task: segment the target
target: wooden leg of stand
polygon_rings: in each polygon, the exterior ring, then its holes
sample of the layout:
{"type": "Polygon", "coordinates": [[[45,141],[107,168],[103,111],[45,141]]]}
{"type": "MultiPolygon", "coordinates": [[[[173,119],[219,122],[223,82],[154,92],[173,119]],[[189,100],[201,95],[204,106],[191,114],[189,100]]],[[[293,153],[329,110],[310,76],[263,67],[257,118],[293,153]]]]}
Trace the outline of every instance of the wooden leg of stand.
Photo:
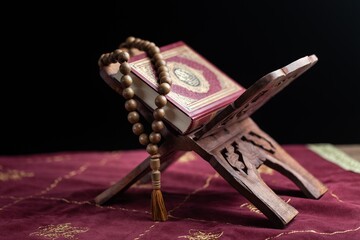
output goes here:
{"type": "Polygon", "coordinates": [[[151,171],[150,166],[149,168],[150,157],[147,157],[142,163],[132,170],[129,174],[119,181],[114,184],[96,197],[95,202],[100,205],[105,203],[117,195],[120,194],[125,191],[139,179],[147,173],[151,171]]]}
{"type": "Polygon", "coordinates": [[[243,135],[242,140],[250,143],[262,150],[265,154],[269,156],[264,164],[278,171],[287,177],[295,183],[303,192],[307,197],[317,199],[321,197],[327,190],[326,186],[325,186],[317,179],[311,174],[303,167],[293,158],[273,139],[269,135],[264,132],[252,121],[248,123],[249,125],[247,133],[243,135]]]}
{"type": "MultiPolygon", "coordinates": [[[[95,203],[100,204],[100,205],[105,203],[115,196],[120,194],[125,191],[131,186],[144,176],[151,171],[149,163],[150,161],[150,157],[148,157],[140,164],[135,168],[126,176],[124,178],[117,182],[100,194],[94,199],[95,203]]],[[[165,143],[161,146],[159,150],[161,154],[161,163],[165,163],[168,161],[175,161],[178,155],[176,150],[172,147],[165,143]]]]}
{"type": "Polygon", "coordinates": [[[264,155],[256,148],[247,143],[235,140],[213,151],[214,155],[209,161],[210,163],[222,177],[226,180],[245,197],[263,213],[267,216],[272,223],[279,227],[282,227],[289,223],[298,213],[298,211],[290,205],[285,202],[274,193],[263,181],[258,173],[257,169],[262,163],[264,155]]]}

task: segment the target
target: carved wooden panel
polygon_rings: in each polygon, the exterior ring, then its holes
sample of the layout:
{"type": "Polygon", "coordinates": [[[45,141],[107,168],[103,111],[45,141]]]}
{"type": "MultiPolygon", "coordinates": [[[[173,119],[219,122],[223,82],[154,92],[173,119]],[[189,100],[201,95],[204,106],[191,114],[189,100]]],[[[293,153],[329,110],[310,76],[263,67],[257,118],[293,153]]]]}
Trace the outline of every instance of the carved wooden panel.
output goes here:
{"type": "Polygon", "coordinates": [[[231,144],[228,144],[230,145],[224,147],[221,152],[222,155],[235,171],[241,171],[247,174],[247,168],[246,166],[243,158],[241,152],[239,152],[236,148],[237,144],[235,141],[231,144]]]}
{"type": "Polygon", "coordinates": [[[214,151],[215,154],[222,157],[228,164],[231,168],[240,173],[244,175],[248,175],[250,171],[259,168],[262,163],[266,160],[266,156],[262,152],[258,151],[257,146],[250,142],[244,141],[243,138],[245,136],[237,136],[230,140],[225,143],[219,148],[214,151]]]}
{"type": "Polygon", "coordinates": [[[271,154],[274,154],[276,151],[276,149],[274,145],[270,140],[265,137],[260,135],[259,133],[255,133],[254,131],[249,131],[249,132],[242,136],[241,139],[242,140],[262,149],[271,154]]]}
{"type": "MultiPolygon", "coordinates": [[[[280,226],[287,225],[296,215],[298,211],[282,200],[263,182],[257,168],[264,164],[282,173],[294,182],[308,197],[319,198],[326,192],[326,187],[298,163],[273,139],[263,131],[248,117],[271,98],[308,69],[317,61],[317,57],[313,55],[298,60],[284,67],[266,75],[249,88],[231,105],[227,107],[212,120],[197,132],[187,135],[175,135],[171,130],[163,134],[166,140],[160,148],[163,170],[172,163],[185,151],[194,151],[211,164],[218,173],[231,185],[259,209],[274,223],[280,226]]],[[[149,174],[151,170],[149,166],[150,158],[147,158],[125,177],[96,197],[95,203],[102,204],[123,192],[142,177],[146,175],[146,180],[150,179],[149,174]]],[[[107,74],[116,69],[109,69],[103,73],[103,78],[111,83],[111,77],[107,74]]],[[[146,108],[140,108],[141,111],[146,118],[151,115],[146,108]]],[[[114,84],[114,89],[119,91],[114,84]]]]}
{"type": "Polygon", "coordinates": [[[243,195],[275,224],[279,226],[287,225],[298,213],[298,211],[278,197],[264,182],[261,178],[260,174],[257,170],[267,159],[268,154],[252,143],[242,139],[245,135],[249,136],[251,134],[247,133],[244,135],[239,135],[230,139],[220,146],[212,151],[213,156],[209,161],[221,176],[243,195]]]}
{"type": "Polygon", "coordinates": [[[240,121],[249,116],[285,87],[302,74],[318,61],[315,55],[311,55],[300,59],[282,68],[265,75],[249,88],[232,104],[227,107],[222,111],[213,119],[201,129],[194,134],[197,139],[201,137],[209,136],[220,129],[239,121],[240,121]]]}

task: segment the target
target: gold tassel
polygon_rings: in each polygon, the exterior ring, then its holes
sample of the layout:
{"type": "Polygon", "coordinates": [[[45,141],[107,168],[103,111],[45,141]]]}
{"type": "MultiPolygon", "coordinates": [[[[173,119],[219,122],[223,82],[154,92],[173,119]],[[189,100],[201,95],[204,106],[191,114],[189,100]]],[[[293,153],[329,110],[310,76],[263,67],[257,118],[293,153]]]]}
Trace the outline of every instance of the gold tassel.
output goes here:
{"type": "Polygon", "coordinates": [[[162,193],[160,189],[154,189],[153,191],[152,189],[151,201],[151,205],[152,217],[154,221],[166,221],[168,217],[167,211],[165,205],[163,198],[162,193]]]}

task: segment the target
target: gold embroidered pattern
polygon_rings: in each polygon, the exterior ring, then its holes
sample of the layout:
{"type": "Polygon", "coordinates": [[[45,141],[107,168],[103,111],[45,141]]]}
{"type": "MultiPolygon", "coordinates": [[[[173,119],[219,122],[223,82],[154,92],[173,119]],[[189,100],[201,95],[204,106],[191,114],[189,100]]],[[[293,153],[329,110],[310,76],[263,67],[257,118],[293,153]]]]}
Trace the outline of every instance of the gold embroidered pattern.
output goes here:
{"type": "Polygon", "coordinates": [[[26,160],[28,164],[29,163],[53,163],[66,161],[71,159],[72,158],[68,155],[58,155],[56,156],[51,156],[44,158],[43,157],[32,159],[34,158],[30,158],[26,160]]]}
{"type": "Polygon", "coordinates": [[[27,199],[34,198],[37,196],[41,196],[41,195],[45,194],[54,188],[64,179],[68,179],[80,174],[87,169],[88,165],[89,164],[85,164],[78,169],[70,172],[64,176],[62,177],[58,177],[58,178],[54,180],[54,182],[45,189],[42,191],[36,194],[31,195],[24,197],[19,198],[17,199],[13,202],[1,207],[0,210],[1,211],[6,208],[11,206],[17,204],[17,203],[27,199]]]}
{"type": "MultiPolygon", "coordinates": [[[[117,207],[109,206],[111,205],[106,205],[102,206],[89,201],[79,201],[69,200],[64,198],[52,197],[39,196],[35,197],[35,196],[31,198],[35,198],[53,201],[60,201],[64,202],[68,204],[83,205],[90,205],[94,206],[98,208],[114,210],[126,211],[129,212],[140,213],[149,215],[152,214],[148,211],[147,211],[117,207]]],[[[221,222],[214,220],[199,219],[191,218],[185,218],[169,215],[169,219],[170,218],[181,220],[186,220],[196,222],[208,223],[219,224],[223,224],[237,226],[243,226],[243,225],[236,223],[225,222],[221,222]]],[[[0,198],[5,199],[21,200],[25,199],[23,197],[7,196],[0,196],[0,198]]],[[[148,232],[147,230],[143,233],[148,232]]],[[[158,222],[154,223],[157,224],[158,222]]]]}
{"type": "Polygon", "coordinates": [[[196,160],[196,156],[197,157],[195,153],[193,152],[186,152],[185,154],[181,156],[178,160],[179,163],[186,163],[196,160]]]}
{"type": "Polygon", "coordinates": [[[34,198],[45,199],[43,200],[61,201],[69,204],[82,205],[91,205],[100,208],[105,209],[118,210],[125,211],[129,212],[142,213],[150,215],[151,213],[148,211],[138,210],[134,209],[130,209],[118,207],[114,207],[109,205],[104,205],[104,206],[96,204],[94,203],[96,202],[84,201],[78,201],[70,200],[63,198],[51,197],[40,196],[36,197],[32,197],[34,198]]]}
{"type": "Polygon", "coordinates": [[[9,196],[1,196],[0,194],[0,198],[3,199],[8,199],[17,200],[23,198],[23,197],[9,196]]]}
{"type": "Polygon", "coordinates": [[[154,222],[156,223],[152,225],[146,230],[142,233],[141,234],[140,233],[138,237],[134,238],[134,240],[138,240],[139,239],[145,235],[150,231],[151,231],[151,229],[155,227],[155,225],[159,223],[160,222],[154,222]]]}
{"type": "MultiPolygon", "coordinates": [[[[252,212],[259,214],[263,214],[259,209],[252,204],[247,202],[248,203],[245,203],[241,205],[240,204],[240,208],[246,207],[247,208],[252,212]]],[[[291,201],[290,197],[289,199],[284,202],[289,203],[291,201]]]]}
{"type": "Polygon", "coordinates": [[[48,192],[54,188],[64,179],[69,179],[75,176],[80,174],[85,171],[88,167],[88,164],[86,164],[82,166],[77,170],[75,170],[70,172],[64,176],[63,177],[59,177],[56,179],[55,179],[53,183],[45,189],[46,190],[41,191],[40,195],[44,194],[48,192]]]}
{"type": "Polygon", "coordinates": [[[235,226],[239,227],[237,226],[245,226],[237,223],[223,222],[222,222],[214,220],[210,220],[195,218],[188,218],[178,217],[171,215],[169,215],[169,219],[170,218],[181,220],[186,220],[194,222],[208,223],[217,224],[222,224],[235,226]]]}
{"type": "Polygon", "coordinates": [[[114,151],[110,152],[109,156],[104,157],[99,163],[100,166],[104,166],[106,165],[108,161],[114,160],[118,160],[122,157],[123,153],[122,151],[114,151]]]}
{"type": "Polygon", "coordinates": [[[342,202],[343,202],[338,196],[331,191],[329,191],[330,195],[336,199],[337,201],[342,202]]]}
{"type": "Polygon", "coordinates": [[[148,183],[142,184],[138,182],[137,183],[131,186],[130,188],[134,188],[145,189],[152,189],[153,187],[152,188],[152,183],[148,183]]]}
{"type": "MultiPolygon", "coordinates": [[[[99,208],[106,209],[117,210],[131,212],[137,213],[141,213],[149,215],[152,214],[148,211],[140,210],[124,208],[120,207],[116,207],[108,205],[104,205],[104,206],[93,203],[95,202],[85,201],[78,201],[70,200],[63,198],[51,197],[39,196],[35,198],[45,199],[43,200],[61,201],[69,204],[82,205],[91,205],[95,206],[99,208]]],[[[197,222],[211,223],[218,224],[222,224],[238,226],[242,226],[241,224],[237,224],[226,222],[221,222],[213,220],[198,219],[190,218],[185,218],[169,215],[169,218],[192,221],[197,222]]],[[[10,196],[6,197],[1,197],[0,195],[0,198],[5,198],[18,199],[18,197],[14,197],[10,196]]],[[[147,230],[143,233],[148,232],[147,230]]],[[[154,223],[157,224],[158,222],[154,223]]]]}
{"type": "Polygon", "coordinates": [[[256,207],[252,204],[250,203],[245,203],[241,205],[240,204],[240,208],[246,207],[247,208],[252,212],[259,214],[262,214],[262,212],[256,207]]]}
{"type": "Polygon", "coordinates": [[[266,238],[265,240],[268,240],[278,238],[282,236],[287,235],[299,233],[311,233],[321,235],[325,235],[330,236],[338,234],[343,234],[349,232],[354,232],[360,230],[360,226],[354,229],[341,230],[332,232],[318,232],[314,230],[294,230],[289,232],[285,232],[278,234],[278,235],[266,238]]]}
{"type": "Polygon", "coordinates": [[[78,239],[76,238],[78,234],[83,233],[89,231],[89,228],[85,227],[75,227],[71,226],[71,223],[62,223],[64,224],[42,226],[37,229],[39,230],[28,235],[31,236],[36,236],[41,237],[47,239],[54,240],[59,238],[70,239],[78,239]]]}
{"type": "Polygon", "coordinates": [[[171,213],[185,204],[191,196],[204,189],[208,188],[212,179],[220,177],[219,176],[219,174],[217,173],[214,174],[209,176],[206,180],[205,184],[199,188],[196,189],[192,192],[186,196],[184,200],[168,212],[169,216],[171,216],[170,213],[171,213]]]}
{"type": "Polygon", "coordinates": [[[180,238],[185,238],[191,240],[215,240],[220,239],[220,238],[223,234],[223,232],[211,233],[213,232],[207,232],[200,230],[190,229],[189,231],[189,235],[179,236],[177,237],[180,238]]]}
{"type": "Polygon", "coordinates": [[[265,165],[261,165],[258,169],[258,172],[261,174],[273,175],[274,174],[274,170],[265,165]]]}
{"type": "MultiPolygon", "coordinates": [[[[63,198],[53,197],[39,196],[35,197],[35,196],[31,198],[35,198],[53,201],[60,201],[64,202],[68,204],[81,205],[90,205],[94,206],[98,208],[114,210],[126,211],[129,212],[140,213],[149,215],[152,214],[148,211],[132,209],[117,207],[112,206],[108,205],[104,205],[104,206],[93,203],[95,202],[85,201],[80,201],[70,200],[63,198]]],[[[219,224],[223,224],[237,226],[243,226],[240,224],[236,223],[225,222],[221,222],[214,220],[197,219],[193,218],[185,218],[169,215],[169,218],[177,219],[182,220],[186,220],[196,222],[208,223],[219,224]]],[[[21,200],[25,199],[23,197],[7,196],[0,196],[0,198],[5,199],[21,200]]]]}
{"type": "Polygon", "coordinates": [[[21,180],[22,178],[27,177],[33,177],[34,175],[34,173],[32,172],[27,172],[19,170],[13,169],[9,169],[5,170],[0,164],[0,182],[13,181],[21,180]]]}
{"type": "Polygon", "coordinates": [[[17,199],[12,202],[5,205],[1,207],[0,206],[0,211],[1,211],[6,208],[16,204],[21,201],[25,199],[26,198],[20,198],[18,199],[17,199]]]}

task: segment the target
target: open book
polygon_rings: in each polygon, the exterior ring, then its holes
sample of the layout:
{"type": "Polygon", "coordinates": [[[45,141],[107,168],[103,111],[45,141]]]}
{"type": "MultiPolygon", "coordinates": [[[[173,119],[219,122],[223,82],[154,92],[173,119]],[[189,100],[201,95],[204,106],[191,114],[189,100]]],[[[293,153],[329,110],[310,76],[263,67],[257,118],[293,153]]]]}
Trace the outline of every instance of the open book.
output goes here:
{"type": "MultiPolygon", "coordinates": [[[[317,59],[315,55],[302,58],[283,68],[279,69],[264,76],[247,89],[244,88],[183,42],[178,42],[161,48],[162,54],[167,63],[173,83],[171,92],[167,95],[168,103],[165,108],[165,122],[181,134],[188,134],[194,132],[196,137],[206,136],[214,133],[217,129],[249,116],[273,96],[315,63],[317,59]]],[[[157,95],[157,79],[150,59],[143,53],[132,58],[130,62],[132,67],[133,87],[137,99],[152,111],[156,108],[154,100],[157,95]]],[[[122,75],[118,70],[120,64],[116,63],[102,69],[101,76],[113,89],[120,93],[121,89],[120,79],[122,75]]]]}

